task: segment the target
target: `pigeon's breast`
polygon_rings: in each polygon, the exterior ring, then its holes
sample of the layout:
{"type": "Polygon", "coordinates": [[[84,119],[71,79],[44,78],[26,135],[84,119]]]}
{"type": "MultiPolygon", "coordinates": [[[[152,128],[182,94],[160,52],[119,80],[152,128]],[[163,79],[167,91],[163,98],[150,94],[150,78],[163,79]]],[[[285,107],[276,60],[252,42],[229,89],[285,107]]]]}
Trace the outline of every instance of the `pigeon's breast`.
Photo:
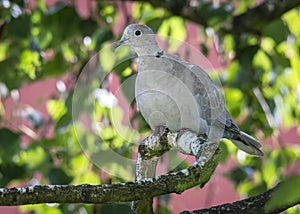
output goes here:
{"type": "Polygon", "coordinates": [[[197,133],[205,133],[207,130],[207,122],[201,118],[201,109],[193,95],[192,84],[188,84],[191,80],[187,73],[184,72],[185,67],[179,64],[179,65],[174,64],[171,60],[152,59],[149,63],[148,59],[139,63],[139,72],[136,79],[135,92],[136,100],[140,111],[143,116],[152,129],[159,126],[165,126],[173,131],[177,131],[183,128],[187,128],[197,133]]]}

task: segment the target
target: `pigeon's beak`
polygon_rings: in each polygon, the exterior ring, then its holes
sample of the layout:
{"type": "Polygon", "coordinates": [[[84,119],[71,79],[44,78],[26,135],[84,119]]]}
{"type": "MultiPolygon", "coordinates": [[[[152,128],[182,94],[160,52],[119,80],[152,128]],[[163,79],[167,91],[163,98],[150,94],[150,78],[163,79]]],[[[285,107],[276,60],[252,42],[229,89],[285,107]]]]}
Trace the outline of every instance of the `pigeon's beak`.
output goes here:
{"type": "Polygon", "coordinates": [[[128,39],[122,37],[121,39],[114,44],[114,47],[115,49],[127,43],[128,39]]]}

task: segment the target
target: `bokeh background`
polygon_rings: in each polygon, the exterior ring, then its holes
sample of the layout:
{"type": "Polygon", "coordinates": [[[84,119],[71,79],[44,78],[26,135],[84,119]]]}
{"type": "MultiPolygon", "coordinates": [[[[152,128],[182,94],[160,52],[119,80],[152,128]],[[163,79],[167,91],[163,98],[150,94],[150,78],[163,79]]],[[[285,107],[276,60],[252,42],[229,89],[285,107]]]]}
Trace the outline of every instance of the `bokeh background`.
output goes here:
{"type": "MultiPolygon", "coordinates": [[[[207,57],[215,69],[211,76],[221,82],[227,107],[240,128],[261,140],[265,156],[261,158],[251,157],[239,151],[228,141],[221,142],[222,154],[220,164],[208,184],[202,189],[196,187],[186,191],[180,195],[175,194],[165,195],[155,199],[155,209],[157,213],[178,213],[184,210],[193,210],[234,201],[261,193],[294,174],[300,174],[300,133],[298,128],[300,120],[300,21],[299,8],[292,9],[280,17],[264,25],[259,32],[242,32],[238,34],[222,30],[224,25],[230,18],[264,2],[252,0],[230,1],[186,1],[194,7],[198,7],[206,22],[205,26],[197,24],[179,16],[175,16],[169,11],[146,2],[78,0],[22,0],[16,1],[0,0],[0,187],[17,187],[40,184],[108,184],[129,181],[123,178],[112,176],[104,170],[94,165],[83,151],[72,125],[72,98],[76,82],[87,62],[104,47],[111,44],[119,39],[124,28],[131,23],[145,23],[160,35],[172,37],[188,43],[207,57]]],[[[127,99],[133,88],[124,87],[122,93],[114,94],[124,81],[136,73],[137,68],[134,62],[122,64],[119,68],[112,71],[99,86],[102,93],[97,97],[95,114],[101,127],[101,134],[108,147],[129,158],[135,158],[139,139],[133,138],[131,142],[119,136],[112,124],[111,109],[120,113],[112,119],[119,121],[126,128],[126,121],[130,121],[138,132],[140,137],[145,137],[151,132],[138,112],[134,103],[127,99]]],[[[108,205],[59,204],[46,204],[15,207],[0,207],[0,213],[129,213],[130,204],[125,203],[108,205]]],[[[182,53],[182,49],[176,47],[173,53],[180,52],[187,59],[195,60],[189,51],[182,53]]],[[[185,161],[173,171],[193,163],[193,157],[184,157],[185,161]]],[[[285,213],[299,213],[299,205],[290,209],[285,213]]],[[[168,165],[163,158],[160,162],[160,168],[168,169],[168,165]]],[[[97,62],[94,69],[105,65],[97,62]]],[[[90,133],[86,132],[83,137],[89,138],[90,133]]],[[[115,169],[121,172],[125,169],[115,169]]]]}

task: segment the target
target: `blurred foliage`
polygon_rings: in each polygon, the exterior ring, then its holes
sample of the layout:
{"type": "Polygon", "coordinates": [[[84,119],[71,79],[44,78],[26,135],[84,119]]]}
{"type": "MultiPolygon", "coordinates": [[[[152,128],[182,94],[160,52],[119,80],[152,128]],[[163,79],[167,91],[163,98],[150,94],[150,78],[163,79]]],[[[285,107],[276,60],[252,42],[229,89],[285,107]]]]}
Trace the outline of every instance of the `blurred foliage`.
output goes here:
{"type": "MultiPolygon", "coordinates": [[[[154,8],[149,3],[133,3],[133,12],[132,17],[121,6],[119,12],[117,6],[110,1],[97,1],[89,17],[80,16],[75,6],[65,1],[58,1],[52,5],[48,5],[42,0],[36,1],[36,6],[29,6],[29,1],[0,0],[0,94],[1,98],[0,107],[0,186],[47,184],[75,184],[86,183],[93,184],[118,182],[123,180],[107,175],[99,175],[103,172],[92,164],[83,152],[78,142],[84,138],[89,139],[89,133],[83,133],[79,140],[72,126],[72,106],[73,86],[67,85],[56,86],[60,96],[54,96],[45,103],[51,119],[47,120],[34,106],[22,110],[22,115],[29,124],[27,128],[36,133],[40,133],[52,126],[55,132],[51,138],[40,134],[28,143],[21,142],[27,134],[24,130],[10,124],[11,119],[3,104],[10,96],[16,104],[20,102],[20,96],[17,92],[23,85],[53,77],[59,78],[68,73],[75,78],[79,75],[81,69],[90,57],[106,45],[117,40],[121,36],[113,34],[112,27],[122,19],[121,12],[129,20],[137,20],[150,26],[155,32],[184,41],[188,35],[187,20],[172,15],[164,9],[154,8]]],[[[199,11],[208,23],[209,28],[199,27],[199,49],[209,55],[212,45],[219,45],[219,53],[227,65],[220,69],[219,77],[225,89],[225,98],[229,111],[238,122],[241,129],[250,133],[257,133],[262,139],[274,135],[273,140],[279,144],[272,147],[265,146],[265,158],[257,158],[246,156],[225,140],[221,143],[222,153],[221,162],[225,164],[229,158],[235,159],[240,164],[226,174],[242,195],[254,195],[262,192],[273,186],[277,182],[285,179],[286,169],[300,158],[300,147],[282,141],[279,137],[280,127],[289,128],[299,125],[300,119],[300,21],[299,10],[293,9],[269,24],[257,34],[242,34],[238,36],[231,34],[218,34],[218,30],[223,22],[231,18],[234,14],[244,12],[255,4],[255,0],[243,0],[238,2],[227,1],[218,5],[204,1],[199,1],[199,11]],[[212,43],[217,34],[219,44],[212,43]]],[[[129,205],[44,205],[39,205],[22,207],[21,210],[33,213],[129,213],[129,205]]],[[[134,149],[113,131],[109,107],[96,105],[95,114],[105,126],[106,132],[99,133],[105,140],[105,145],[130,158],[134,149]]],[[[295,187],[299,185],[299,175],[288,179],[274,194],[274,199],[268,204],[268,208],[276,207],[280,203],[288,203],[299,198],[295,187]],[[291,196],[282,200],[282,194],[291,196]]],[[[119,76],[122,83],[133,73],[131,62],[127,61],[115,69],[115,74],[119,76]]],[[[133,124],[138,124],[137,128],[140,133],[149,133],[149,129],[138,113],[134,112],[131,120],[133,124]]],[[[159,209],[161,213],[170,213],[167,196],[161,196],[159,209]]],[[[110,60],[103,56],[102,67],[111,66],[110,60]]],[[[123,88],[125,96],[132,93],[131,88],[123,88]]],[[[175,52],[178,46],[170,43],[170,50],[175,52]]],[[[289,209],[288,213],[296,213],[296,209],[289,209]]],[[[121,173],[127,169],[116,169],[121,173]]],[[[121,112],[117,120],[122,120],[121,112]]]]}
{"type": "Polygon", "coordinates": [[[297,204],[297,203],[300,199],[299,193],[296,187],[300,185],[300,177],[299,175],[295,175],[287,178],[272,194],[271,200],[269,201],[268,202],[266,206],[266,210],[269,211],[272,209],[277,208],[277,209],[286,204],[288,204],[292,205],[297,204]],[[290,197],[281,197],[284,196],[287,195],[290,197]]]}

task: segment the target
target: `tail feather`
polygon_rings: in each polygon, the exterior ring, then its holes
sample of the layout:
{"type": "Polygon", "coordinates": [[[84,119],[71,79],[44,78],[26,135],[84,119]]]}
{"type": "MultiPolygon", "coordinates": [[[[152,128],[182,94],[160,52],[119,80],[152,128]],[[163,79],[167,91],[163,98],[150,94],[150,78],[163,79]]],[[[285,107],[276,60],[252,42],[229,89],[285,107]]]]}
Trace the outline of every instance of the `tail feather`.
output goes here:
{"type": "Polygon", "coordinates": [[[230,139],[237,147],[245,152],[255,156],[263,156],[263,152],[261,151],[262,145],[259,143],[260,142],[251,136],[241,131],[240,132],[236,138],[234,139],[230,139]]]}

